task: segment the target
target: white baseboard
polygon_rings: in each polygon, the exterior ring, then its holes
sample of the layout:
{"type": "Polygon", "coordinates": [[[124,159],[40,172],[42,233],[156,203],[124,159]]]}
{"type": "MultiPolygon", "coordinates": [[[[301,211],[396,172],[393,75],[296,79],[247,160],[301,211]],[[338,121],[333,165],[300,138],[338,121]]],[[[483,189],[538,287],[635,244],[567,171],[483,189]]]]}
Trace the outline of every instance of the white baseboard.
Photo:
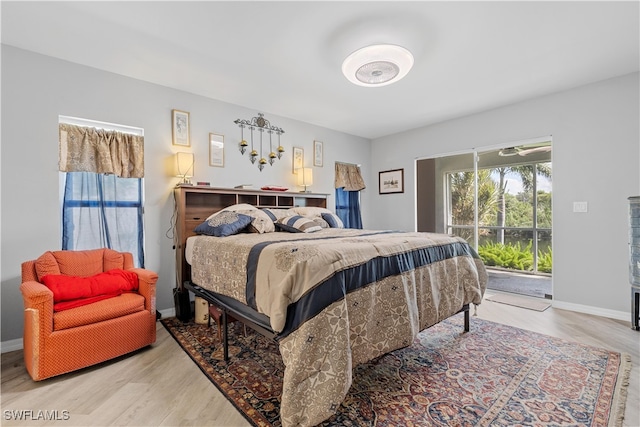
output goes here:
{"type": "Polygon", "coordinates": [[[175,315],[175,307],[173,307],[171,308],[162,310],[158,310],[162,317],[163,318],[174,317],[175,315]]]}
{"type": "Polygon", "coordinates": [[[631,316],[630,312],[619,311],[606,309],[561,301],[553,300],[552,305],[553,308],[561,309],[593,315],[597,316],[610,318],[618,320],[627,321],[631,321],[631,316]]]}
{"type": "Polygon", "coordinates": [[[4,353],[23,349],[23,340],[24,339],[21,338],[12,340],[6,341],[4,341],[0,343],[1,353],[4,353]]]}
{"type": "MultiPolygon", "coordinates": [[[[7,341],[2,341],[0,344],[1,353],[4,353],[23,349],[23,338],[16,339],[7,341]]],[[[171,317],[175,316],[175,308],[170,308],[163,310],[158,310],[162,317],[163,318],[171,317]]]]}

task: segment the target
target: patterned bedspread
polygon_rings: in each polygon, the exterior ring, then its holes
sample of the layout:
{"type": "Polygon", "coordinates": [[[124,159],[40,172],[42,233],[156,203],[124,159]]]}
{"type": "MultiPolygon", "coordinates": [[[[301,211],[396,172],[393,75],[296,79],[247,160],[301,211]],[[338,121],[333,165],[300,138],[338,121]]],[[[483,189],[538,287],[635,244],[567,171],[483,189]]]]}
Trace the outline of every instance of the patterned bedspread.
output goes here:
{"type": "Polygon", "coordinates": [[[201,236],[192,237],[192,281],[203,288],[232,297],[269,316],[272,328],[277,334],[285,369],[280,415],[283,426],[314,426],[330,417],[343,400],[352,382],[352,369],[358,364],[411,344],[418,332],[456,313],[466,304],[479,304],[485,291],[487,276],[483,263],[464,239],[442,234],[342,229],[325,229],[315,233],[289,233],[243,234],[220,238],[201,236]]]}

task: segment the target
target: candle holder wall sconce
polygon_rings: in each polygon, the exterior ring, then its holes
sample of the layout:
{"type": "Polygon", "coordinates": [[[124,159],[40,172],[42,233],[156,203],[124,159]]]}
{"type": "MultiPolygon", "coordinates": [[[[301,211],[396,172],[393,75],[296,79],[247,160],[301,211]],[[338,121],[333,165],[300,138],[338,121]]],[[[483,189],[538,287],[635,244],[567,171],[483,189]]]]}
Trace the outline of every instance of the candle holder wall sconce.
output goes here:
{"type": "Polygon", "coordinates": [[[263,113],[258,113],[258,117],[254,117],[250,120],[242,119],[237,119],[233,122],[240,127],[241,133],[241,139],[239,145],[239,150],[243,156],[250,145],[251,150],[248,157],[253,165],[258,161],[258,167],[261,172],[268,162],[271,166],[276,160],[281,158],[285,150],[281,143],[281,136],[285,131],[281,128],[273,125],[264,117],[263,113]],[[264,132],[267,132],[269,141],[269,154],[265,157],[263,149],[264,137],[264,132]],[[246,142],[244,132],[247,128],[250,133],[250,142],[246,142]],[[277,137],[277,147],[274,152],[273,145],[273,136],[274,132],[277,137]],[[259,142],[254,142],[254,132],[259,131],[259,142]],[[255,147],[259,143],[259,152],[255,147]]]}

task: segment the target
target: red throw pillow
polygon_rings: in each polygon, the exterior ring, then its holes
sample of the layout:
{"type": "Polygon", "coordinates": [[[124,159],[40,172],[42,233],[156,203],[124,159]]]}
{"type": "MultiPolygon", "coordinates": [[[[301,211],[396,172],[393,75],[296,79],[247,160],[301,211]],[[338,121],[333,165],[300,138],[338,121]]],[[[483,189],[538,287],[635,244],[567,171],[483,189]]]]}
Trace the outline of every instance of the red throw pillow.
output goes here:
{"type": "Polygon", "coordinates": [[[121,293],[111,295],[102,295],[93,297],[77,299],[75,300],[59,302],[54,304],[54,312],[66,310],[90,304],[105,299],[120,295],[121,293]]]}
{"type": "Polygon", "coordinates": [[[89,278],[78,277],[74,276],[56,275],[44,275],[41,280],[53,293],[54,303],[82,298],[86,298],[91,296],[91,284],[89,278]]]}
{"type": "Polygon", "coordinates": [[[135,290],[138,288],[138,279],[136,274],[132,272],[118,269],[115,269],[90,277],[91,296],[95,296],[135,290]]]}
{"type": "Polygon", "coordinates": [[[121,290],[125,291],[138,290],[138,278],[137,274],[131,271],[119,269],[112,269],[102,274],[113,276],[111,277],[120,277],[126,281],[122,284],[121,290]]]}
{"type": "Polygon", "coordinates": [[[121,293],[138,289],[138,280],[137,276],[134,272],[117,269],[113,269],[93,276],[83,277],[60,275],[46,275],[42,277],[42,281],[53,293],[55,303],[99,296],[102,295],[118,295],[121,293]]]}

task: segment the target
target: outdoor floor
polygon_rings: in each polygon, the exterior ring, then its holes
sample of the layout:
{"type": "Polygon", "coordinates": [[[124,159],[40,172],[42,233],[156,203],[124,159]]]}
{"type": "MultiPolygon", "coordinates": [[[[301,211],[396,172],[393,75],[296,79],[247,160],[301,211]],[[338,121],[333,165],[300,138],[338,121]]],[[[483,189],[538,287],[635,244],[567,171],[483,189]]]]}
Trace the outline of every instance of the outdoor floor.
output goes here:
{"type": "Polygon", "coordinates": [[[495,269],[488,267],[489,280],[487,286],[488,289],[541,298],[551,299],[552,293],[552,277],[537,275],[495,269]]]}

